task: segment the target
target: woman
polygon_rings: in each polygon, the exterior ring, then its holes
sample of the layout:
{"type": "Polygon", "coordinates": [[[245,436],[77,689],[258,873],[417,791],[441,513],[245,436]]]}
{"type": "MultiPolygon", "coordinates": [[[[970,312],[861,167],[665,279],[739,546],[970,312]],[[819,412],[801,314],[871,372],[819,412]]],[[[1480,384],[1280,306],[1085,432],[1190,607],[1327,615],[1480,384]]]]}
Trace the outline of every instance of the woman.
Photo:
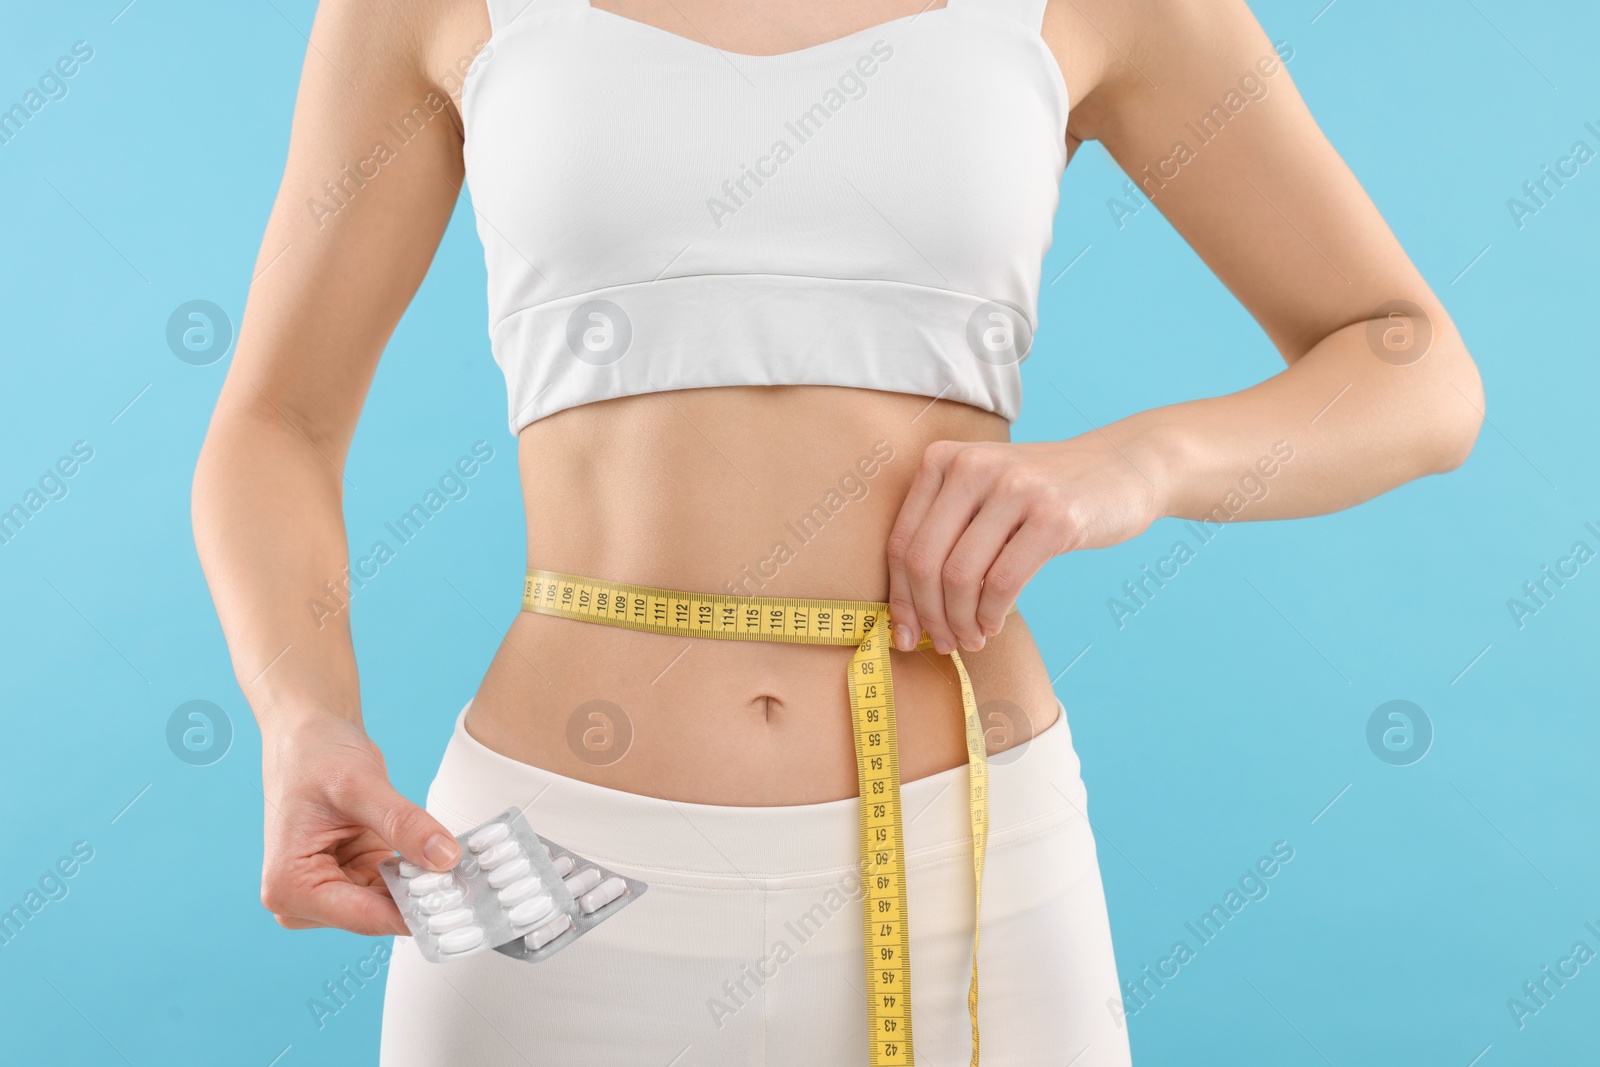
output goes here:
{"type": "Polygon", "coordinates": [[[1241,0],[869,0],[821,5],[791,0],[325,0],[310,40],[284,182],[266,234],[236,354],[195,476],[196,535],[239,679],[263,729],[266,822],[262,901],[285,927],[405,934],[375,867],[393,852],[436,871],[457,861],[454,835],[515,804],[545,836],[651,884],[646,896],[557,958],[534,967],[490,952],[438,966],[397,941],[385,1009],[383,1063],[858,1064],[869,1056],[856,823],[860,791],[844,647],[686,639],[529,612],[517,618],[458,725],[423,811],[396,793],[366,733],[348,631],[305,609],[347,565],[340,472],[379,353],[426,270],[466,177],[488,261],[492,349],[506,376],[527,512],[529,568],[708,594],[888,602],[892,634],[916,1054],[927,1064],[967,1059],[979,1021],[988,1064],[1126,1064],[1129,1055],[1095,852],[1068,728],[1026,624],[1010,611],[1022,586],[1054,555],[1124,542],[1161,517],[1232,519],[1241,481],[1272,471],[1275,488],[1239,517],[1284,518],[1338,510],[1465,460],[1482,419],[1479,377],[1447,315],[1300,101],[1279,56],[1241,0]],[[1009,443],[1061,173],[1076,146],[1098,139],[1260,323],[1288,366],[1256,387],[1137,414],[1067,441],[1009,443]],[[990,756],[978,1011],[967,1018],[975,897],[963,699],[954,665],[963,650],[990,756]]]}

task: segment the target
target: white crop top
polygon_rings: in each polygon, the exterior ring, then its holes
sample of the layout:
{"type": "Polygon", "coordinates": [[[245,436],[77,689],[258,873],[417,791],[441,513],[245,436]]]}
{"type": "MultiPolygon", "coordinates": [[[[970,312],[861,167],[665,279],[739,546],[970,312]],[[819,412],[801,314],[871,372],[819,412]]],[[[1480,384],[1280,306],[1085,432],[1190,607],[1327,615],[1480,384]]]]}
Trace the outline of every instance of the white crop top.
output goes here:
{"type": "Polygon", "coordinates": [[[508,383],[510,429],[591,401],[663,390],[713,386],[817,384],[864,388],[958,400],[1015,421],[1021,407],[1019,363],[1031,347],[1041,275],[1066,160],[1067,92],[1056,61],[1038,33],[1046,0],[960,0],[797,51],[761,57],[732,53],[572,0],[488,0],[493,35],[466,80],[462,105],[465,165],[486,262],[491,347],[508,383]]]}

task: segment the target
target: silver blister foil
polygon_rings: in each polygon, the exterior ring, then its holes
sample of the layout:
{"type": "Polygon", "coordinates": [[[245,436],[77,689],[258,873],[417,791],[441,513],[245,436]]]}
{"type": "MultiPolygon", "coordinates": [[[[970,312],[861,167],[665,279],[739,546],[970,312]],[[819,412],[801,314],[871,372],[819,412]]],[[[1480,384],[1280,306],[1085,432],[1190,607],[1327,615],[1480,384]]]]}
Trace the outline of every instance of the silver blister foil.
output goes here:
{"type": "Polygon", "coordinates": [[[450,872],[427,873],[395,857],[380,863],[380,871],[424,958],[434,962],[448,962],[513,942],[520,944],[525,936],[560,916],[574,915],[582,910],[568,889],[543,841],[533,832],[518,808],[513,807],[458,837],[462,858],[450,872]]]}
{"type": "Polygon", "coordinates": [[[562,885],[573,905],[566,913],[528,933],[496,947],[496,952],[531,963],[541,962],[563,949],[640,897],[647,890],[647,882],[621,875],[546,838],[538,837],[548,852],[553,870],[563,875],[562,885]]]}

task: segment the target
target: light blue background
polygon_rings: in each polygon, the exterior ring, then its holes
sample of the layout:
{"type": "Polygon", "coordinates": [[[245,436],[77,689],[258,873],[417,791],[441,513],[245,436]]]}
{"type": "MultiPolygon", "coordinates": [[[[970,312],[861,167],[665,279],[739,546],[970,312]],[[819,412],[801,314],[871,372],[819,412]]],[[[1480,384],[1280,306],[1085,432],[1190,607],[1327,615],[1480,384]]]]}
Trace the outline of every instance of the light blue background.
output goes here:
{"type": "MultiPolygon", "coordinates": [[[[1275,841],[1293,845],[1293,862],[1129,1022],[1138,1064],[1521,1065],[1592,1062],[1600,1032],[1600,962],[1591,963],[1519,1031],[1506,1002],[1581,939],[1600,951],[1600,870],[1595,829],[1600,803],[1600,564],[1590,564],[1520,630],[1505,602],[1580,539],[1600,550],[1596,436],[1596,237],[1600,232],[1600,163],[1592,163],[1519,231],[1505,202],[1600,123],[1599,16],[1579,2],[1255,3],[1316,115],[1452,312],[1485,374],[1490,419],[1467,466],[1326,519],[1229,527],[1120,630],[1105,602],[1183,532],[1167,522],[1126,546],[1057,560],[1024,595],[1084,761],[1123,977],[1159,960],[1275,841]],[[1381,763],[1365,741],[1368,716],[1391,698],[1419,703],[1437,731],[1430,753],[1411,767],[1381,763]]],[[[213,299],[237,321],[284,155],[311,1],[212,3],[7,4],[0,40],[0,103],[10,105],[77,39],[96,55],[0,155],[4,385],[0,395],[0,507],[8,507],[80,439],[95,456],[0,554],[5,742],[0,759],[0,908],[15,903],[74,842],[89,841],[95,856],[0,954],[0,1060],[33,1064],[354,1064],[374,1062],[383,991],[371,985],[319,1030],[306,1002],[375,943],[339,932],[283,933],[257,904],[261,814],[258,736],[234,681],[189,533],[189,477],[227,360],[199,368],[176,360],[163,339],[168,315],[185,300],[213,299]],[[168,715],[192,698],[220,703],[237,729],[231,752],[206,768],[180,763],[164,740],[168,715]]],[[[516,608],[524,537],[501,382],[487,350],[481,250],[463,202],[426,282],[390,345],[349,460],[351,541],[363,546],[480,439],[495,459],[357,598],[354,615],[368,719],[401,788],[419,799],[453,722],[516,608]]],[[[1277,370],[1277,356],[1249,319],[1152,208],[1116,224],[1107,205],[1123,177],[1091,144],[1067,175],[1018,439],[1062,438],[1149,406],[1241,388],[1277,370]]]]}

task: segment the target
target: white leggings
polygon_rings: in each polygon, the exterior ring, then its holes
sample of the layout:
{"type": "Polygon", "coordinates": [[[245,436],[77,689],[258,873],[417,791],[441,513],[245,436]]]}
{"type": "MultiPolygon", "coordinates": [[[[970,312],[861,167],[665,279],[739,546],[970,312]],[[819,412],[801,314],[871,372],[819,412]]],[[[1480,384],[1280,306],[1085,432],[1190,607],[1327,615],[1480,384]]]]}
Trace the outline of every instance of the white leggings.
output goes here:
{"type": "MultiPolygon", "coordinates": [[[[381,1058],[383,1067],[581,1065],[591,1067],[855,1067],[865,1063],[867,1044],[859,887],[858,799],[795,806],[741,807],[681,803],[599,787],[512,760],[472,739],[459,720],[427,799],[427,809],[456,834],[518,804],[538,833],[650,885],[641,899],[547,962],[529,965],[489,951],[448,965],[424,962],[410,938],[396,938],[384,1005],[381,1058]]],[[[982,1062],[989,1067],[1120,1067],[1129,1063],[1127,1036],[1111,1009],[1121,1001],[1104,899],[1079,769],[1064,713],[1051,728],[993,763],[980,951],[982,1062]]],[[[965,765],[902,785],[911,930],[914,1053],[921,1067],[965,1067],[971,1057],[967,994],[972,943],[973,892],[965,765]]]]}

